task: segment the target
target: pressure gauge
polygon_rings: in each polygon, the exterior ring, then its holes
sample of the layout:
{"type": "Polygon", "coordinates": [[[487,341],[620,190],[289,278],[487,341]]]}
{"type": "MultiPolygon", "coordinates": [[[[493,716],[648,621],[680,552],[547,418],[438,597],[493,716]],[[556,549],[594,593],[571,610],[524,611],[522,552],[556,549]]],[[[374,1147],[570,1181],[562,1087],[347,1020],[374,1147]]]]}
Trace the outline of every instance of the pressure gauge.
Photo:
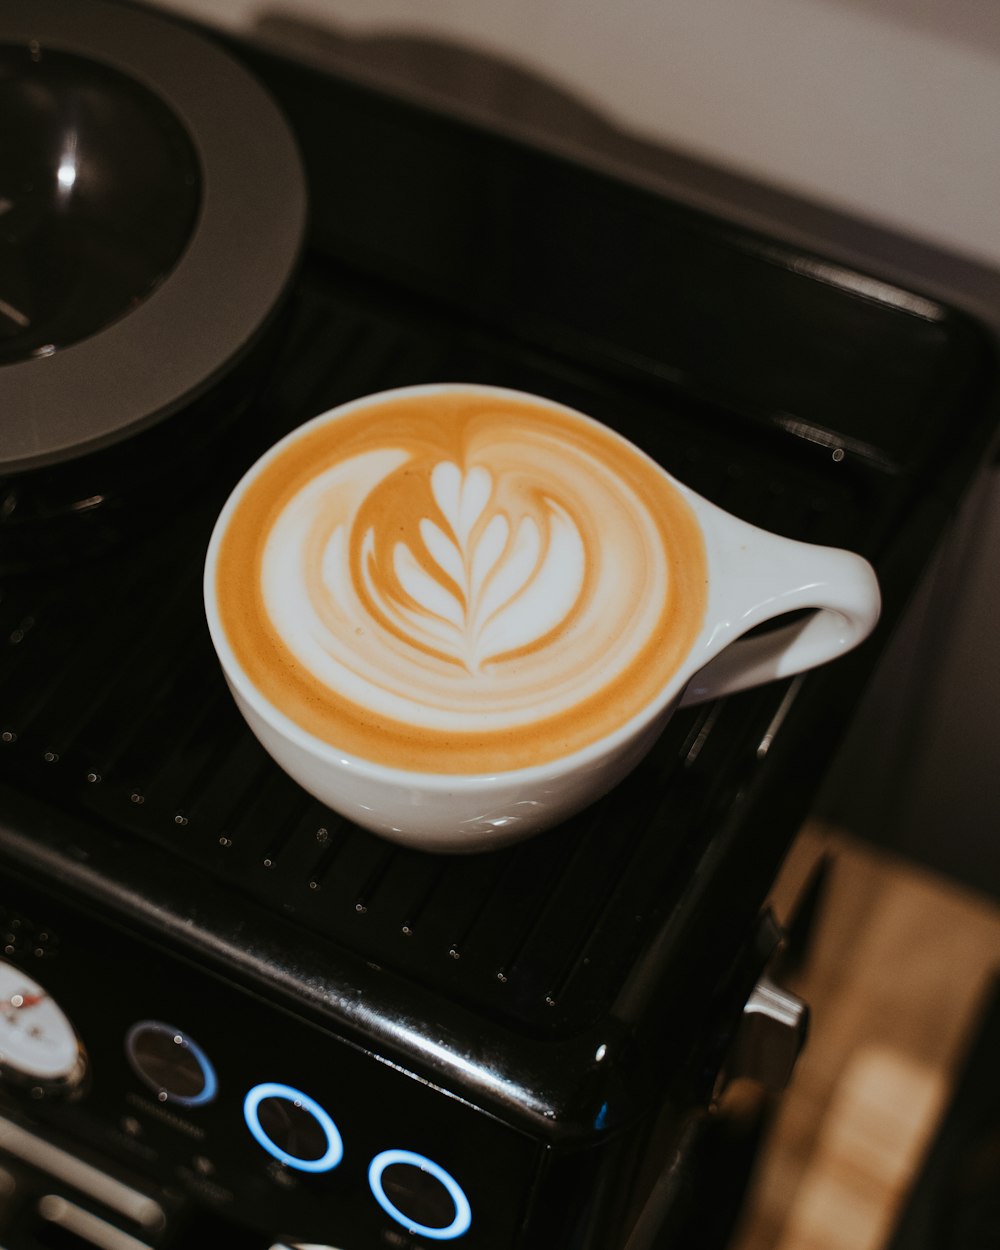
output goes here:
{"type": "Polygon", "coordinates": [[[8,1082],[47,1092],[67,1092],[81,1085],[86,1069],[85,1053],[74,1027],[55,1001],[41,985],[13,964],[0,960],[0,1087],[8,1082]]]}

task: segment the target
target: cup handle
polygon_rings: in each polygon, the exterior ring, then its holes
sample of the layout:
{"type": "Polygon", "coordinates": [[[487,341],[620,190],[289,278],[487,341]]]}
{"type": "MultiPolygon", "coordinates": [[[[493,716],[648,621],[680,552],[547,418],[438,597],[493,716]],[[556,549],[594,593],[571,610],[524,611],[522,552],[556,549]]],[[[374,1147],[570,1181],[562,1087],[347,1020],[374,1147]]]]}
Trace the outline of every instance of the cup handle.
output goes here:
{"type": "Polygon", "coordinates": [[[710,585],[727,587],[725,602],[710,603],[710,618],[720,622],[705,646],[706,661],[689,681],[679,702],[687,707],[808,670],[849,651],[870,634],[880,615],[881,599],[875,572],[863,557],[845,550],[801,542],[763,531],[722,513],[718,515],[719,556],[710,573],[710,585]],[[752,637],[742,636],[771,619],[805,610],[810,614],[752,637]],[[726,609],[729,603],[741,605],[737,611],[726,609]]]}

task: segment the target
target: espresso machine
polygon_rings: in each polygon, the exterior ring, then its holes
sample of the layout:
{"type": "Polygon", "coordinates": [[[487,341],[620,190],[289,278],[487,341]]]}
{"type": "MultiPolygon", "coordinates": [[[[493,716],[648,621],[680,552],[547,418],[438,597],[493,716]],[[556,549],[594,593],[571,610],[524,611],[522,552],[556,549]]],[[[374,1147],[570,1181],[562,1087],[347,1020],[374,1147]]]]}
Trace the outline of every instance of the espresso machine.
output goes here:
{"type": "Polygon", "coordinates": [[[107,0],[0,0],[0,153],[0,320],[0,1242],[9,1249],[218,1245],[410,1250],[448,1241],[469,1250],[643,1250],[726,1245],[753,1160],[752,1141],[791,1070],[805,1033],[806,1007],[779,985],[789,942],[768,903],[781,864],[940,535],[990,453],[996,425],[995,333],[982,273],[866,228],[765,196],[752,205],[677,161],[657,186],[268,48],[107,0]],[[208,537],[222,502],[247,466],[282,434],[338,403],[391,386],[454,379],[513,387],[561,401],[608,422],[708,499],[768,530],[861,552],[877,569],[885,606],[875,636],[827,668],[678,712],[636,773],[585,812],[527,842],[478,855],[435,855],[383,842],[309,799],[263,752],[234,708],[207,636],[199,587],[208,537]],[[737,1086],[758,1090],[761,1118],[737,1132],[730,1095],[737,1086]]]}

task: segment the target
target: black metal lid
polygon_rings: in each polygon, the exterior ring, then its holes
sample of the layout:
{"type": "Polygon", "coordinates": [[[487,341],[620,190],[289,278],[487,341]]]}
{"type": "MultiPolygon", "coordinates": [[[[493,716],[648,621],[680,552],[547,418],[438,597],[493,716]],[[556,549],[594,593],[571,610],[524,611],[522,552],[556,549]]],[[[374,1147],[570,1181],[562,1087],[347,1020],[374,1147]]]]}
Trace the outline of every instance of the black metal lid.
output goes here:
{"type": "Polygon", "coordinates": [[[0,147],[4,151],[0,190],[0,365],[46,356],[82,340],[124,316],[151,293],[174,268],[193,234],[201,200],[201,176],[197,157],[186,132],[165,104],[133,79],[91,59],[34,45],[0,43],[0,147]]]}
{"type": "MultiPolygon", "coordinates": [[[[78,117],[60,123],[63,147],[76,141],[87,161],[110,161],[117,167],[99,175],[83,167],[80,173],[120,188],[121,203],[105,203],[109,231],[156,205],[162,221],[139,223],[140,272],[119,282],[103,278],[104,311],[94,304],[66,327],[67,308],[41,308],[41,317],[56,330],[33,342],[30,310],[20,308],[0,266],[0,298],[13,308],[12,363],[0,364],[0,470],[13,471],[53,464],[105,447],[175,412],[206,389],[253,341],[287,286],[301,247],[307,199],[296,144],[280,113],[253,77],[207,39],[151,15],[99,2],[80,7],[71,0],[36,0],[29,6],[0,1],[0,88],[10,100],[23,99],[17,80],[31,75],[42,84],[54,110],[75,106],[78,117]],[[115,128],[89,127],[97,97],[130,117],[131,139],[146,145],[145,152],[120,152],[109,138],[115,128]],[[137,192],[138,164],[151,160],[159,166],[144,200],[137,192]]],[[[0,175],[0,196],[13,223],[31,171],[15,160],[0,175]]],[[[91,240],[98,229],[99,196],[82,205],[91,240]]],[[[58,195],[60,164],[47,171],[58,195]]],[[[103,285],[97,273],[82,278],[87,288],[103,285]]],[[[78,225],[67,217],[60,238],[78,225]]]]}

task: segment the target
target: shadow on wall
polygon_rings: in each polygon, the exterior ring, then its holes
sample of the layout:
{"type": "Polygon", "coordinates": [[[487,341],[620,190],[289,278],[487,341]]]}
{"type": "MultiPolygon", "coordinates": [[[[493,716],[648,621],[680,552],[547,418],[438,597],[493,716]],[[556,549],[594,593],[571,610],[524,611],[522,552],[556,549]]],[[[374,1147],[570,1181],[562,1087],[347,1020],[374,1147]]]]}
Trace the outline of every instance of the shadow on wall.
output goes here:
{"type": "Polygon", "coordinates": [[[342,34],[333,24],[320,26],[289,13],[267,10],[257,17],[252,34],[257,40],[295,57],[352,78],[366,80],[429,105],[472,116],[480,120],[523,130],[540,130],[555,135],[568,135],[590,148],[615,151],[631,141],[570,91],[540,79],[512,63],[474,48],[436,36],[396,33],[372,35],[342,34]]]}
{"type": "Polygon", "coordinates": [[[936,39],[973,47],[978,52],[1000,57],[1000,8],[994,0],[950,0],[944,5],[935,0],[829,0],[836,5],[877,14],[879,18],[932,36],[936,39]]]}

